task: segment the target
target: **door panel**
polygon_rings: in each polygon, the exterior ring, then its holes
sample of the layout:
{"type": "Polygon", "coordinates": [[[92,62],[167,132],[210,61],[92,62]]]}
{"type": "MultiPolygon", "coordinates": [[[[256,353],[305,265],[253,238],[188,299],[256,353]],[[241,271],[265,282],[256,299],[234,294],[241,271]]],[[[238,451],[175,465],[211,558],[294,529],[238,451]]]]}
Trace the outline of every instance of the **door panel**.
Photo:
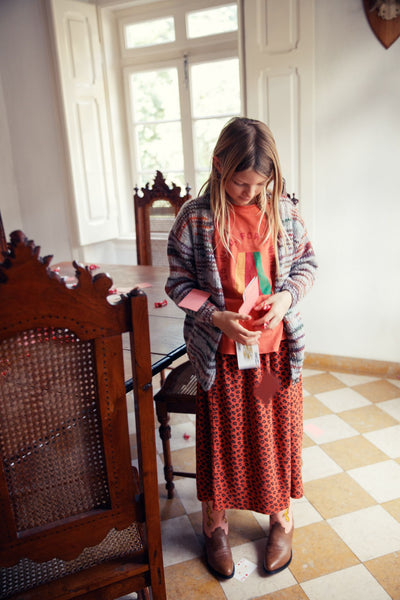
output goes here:
{"type": "Polygon", "coordinates": [[[55,47],[62,100],[73,193],[73,201],[77,224],[79,244],[84,245],[118,237],[117,209],[114,180],[113,160],[110,142],[104,81],[96,11],[96,6],[72,0],[51,0],[51,13],[55,47]]]}

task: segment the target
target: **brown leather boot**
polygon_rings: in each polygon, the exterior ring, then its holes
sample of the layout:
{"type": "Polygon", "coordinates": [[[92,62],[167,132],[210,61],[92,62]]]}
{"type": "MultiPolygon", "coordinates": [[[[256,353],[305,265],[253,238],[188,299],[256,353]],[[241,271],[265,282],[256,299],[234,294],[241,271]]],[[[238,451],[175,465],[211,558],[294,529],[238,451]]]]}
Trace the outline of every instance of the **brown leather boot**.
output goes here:
{"type": "Polygon", "coordinates": [[[292,542],[294,527],[286,534],[285,530],[279,522],[276,522],[271,525],[264,559],[264,569],[270,576],[277,573],[288,567],[292,559],[292,542]]]}
{"type": "Polygon", "coordinates": [[[227,535],[221,527],[217,527],[212,533],[210,538],[203,530],[205,542],[206,559],[210,569],[220,576],[227,579],[233,577],[234,573],[234,565],[227,535]]]}

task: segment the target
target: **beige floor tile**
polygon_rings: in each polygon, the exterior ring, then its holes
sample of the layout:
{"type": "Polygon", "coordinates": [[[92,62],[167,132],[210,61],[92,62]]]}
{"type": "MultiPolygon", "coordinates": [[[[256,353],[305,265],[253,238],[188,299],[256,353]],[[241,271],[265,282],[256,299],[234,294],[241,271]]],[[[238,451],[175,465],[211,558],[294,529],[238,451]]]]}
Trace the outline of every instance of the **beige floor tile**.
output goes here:
{"type": "Polygon", "coordinates": [[[309,419],[332,413],[325,405],[312,395],[311,395],[304,398],[303,403],[303,419],[309,419]]]}
{"type": "Polygon", "coordinates": [[[174,470],[178,471],[187,472],[196,472],[196,464],[195,449],[192,445],[191,447],[175,450],[171,452],[171,459],[174,470]]]}
{"type": "Polygon", "coordinates": [[[167,495],[167,491],[164,484],[160,484],[159,487],[159,496],[160,510],[161,520],[165,520],[184,515],[185,514],[185,510],[179,498],[175,496],[174,498],[168,499],[167,495]]]}
{"type": "Polygon", "coordinates": [[[303,437],[302,446],[303,448],[307,448],[315,445],[314,441],[308,436],[306,435],[308,434],[303,433],[303,437]]]}
{"type": "Polygon", "coordinates": [[[269,594],[264,595],[253,600],[308,600],[307,596],[304,592],[299,585],[295,585],[269,594]]]}
{"type": "Polygon", "coordinates": [[[338,474],[305,483],[304,488],[305,495],[308,500],[325,519],[351,512],[376,504],[374,499],[346,473],[338,473],[338,474]]]}
{"type": "Polygon", "coordinates": [[[366,562],[365,566],[387,592],[392,600],[400,600],[400,552],[395,552],[366,562]]]}
{"type": "Polygon", "coordinates": [[[382,507],[390,514],[400,523],[400,496],[399,498],[383,503],[382,502],[382,507]]]}
{"type": "Polygon", "coordinates": [[[359,385],[354,386],[353,389],[357,391],[366,397],[369,401],[374,402],[379,402],[399,397],[399,388],[390,382],[386,380],[381,379],[376,381],[359,385]]]}
{"type": "Polygon", "coordinates": [[[341,388],[345,386],[341,381],[334,376],[329,373],[321,373],[323,374],[316,375],[309,377],[304,378],[303,383],[304,388],[311,394],[314,394],[332,390],[341,388]]]}
{"type": "Polygon", "coordinates": [[[373,444],[360,435],[354,437],[327,443],[321,445],[321,448],[341,467],[345,470],[353,469],[386,460],[386,455],[382,452],[373,444]]]}
{"type": "Polygon", "coordinates": [[[260,525],[251,511],[237,510],[230,510],[226,512],[229,524],[229,539],[232,547],[265,537],[265,533],[263,529],[260,525]]]}
{"type": "Polygon", "coordinates": [[[289,568],[299,583],[316,578],[329,573],[335,572],[359,563],[358,559],[348,547],[326,522],[319,522],[299,529],[295,529],[293,547],[293,560],[289,568]]]}
{"type": "Polygon", "coordinates": [[[208,570],[202,557],[167,567],[165,570],[166,586],[168,599],[185,600],[203,600],[207,599],[220,600],[225,600],[225,595],[218,581],[208,570]]]}
{"type": "Polygon", "coordinates": [[[399,424],[395,419],[374,405],[369,406],[355,409],[340,413],[340,417],[360,433],[364,433],[392,426],[399,424]]]}

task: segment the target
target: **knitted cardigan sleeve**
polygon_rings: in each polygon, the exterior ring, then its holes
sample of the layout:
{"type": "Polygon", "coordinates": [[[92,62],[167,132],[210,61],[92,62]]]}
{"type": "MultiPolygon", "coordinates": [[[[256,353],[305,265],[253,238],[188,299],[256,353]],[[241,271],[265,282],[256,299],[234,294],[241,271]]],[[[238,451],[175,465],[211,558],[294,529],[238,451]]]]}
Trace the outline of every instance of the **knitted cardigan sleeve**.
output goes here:
{"type": "Polygon", "coordinates": [[[283,225],[286,234],[285,238],[281,238],[278,243],[279,261],[280,272],[277,278],[276,285],[277,291],[288,290],[291,294],[293,299],[291,309],[300,301],[311,288],[314,282],[317,265],[316,258],[303,221],[298,212],[297,208],[289,198],[283,197],[280,203],[280,212],[283,225]]]}
{"type": "Polygon", "coordinates": [[[224,310],[225,306],[224,296],[213,249],[213,240],[214,224],[207,198],[198,198],[185,203],[179,213],[169,234],[168,247],[168,256],[170,268],[170,273],[166,283],[165,291],[177,305],[193,289],[199,289],[210,293],[209,299],[196,311],[185,308],[184,336],[188,355],[196,372],[197,378],[203,389],[208,390],[215,380],[216,366],[216,352],[221,338],[222,332],[212,324],[212,313],[217,310],[224,310]]]}
{"type": "Polygon", "coordinates": [[[303,323],[297,307],[298,303],[310,289],[314,282],[317,265],[316,258],[303,221],[298,212],[297,208],[289,198],[283,197],[280,203],[280,214],[286,235],[278,240],[279,265],[280,269],[275,282],[275,291],[288,290],[292,296],[292,303],[283,320],[286,335],[289,345],[290,363],[292,380],[297,383],[300,379],[305,352],[305,336],[303,323]]]}

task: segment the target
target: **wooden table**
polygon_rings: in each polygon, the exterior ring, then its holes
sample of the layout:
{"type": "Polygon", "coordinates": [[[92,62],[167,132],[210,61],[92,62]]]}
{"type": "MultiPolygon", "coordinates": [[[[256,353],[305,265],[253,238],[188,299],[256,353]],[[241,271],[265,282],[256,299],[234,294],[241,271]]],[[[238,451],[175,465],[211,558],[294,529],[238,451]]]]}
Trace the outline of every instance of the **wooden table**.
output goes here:
{"type": "MultiPolygon", "coordinates": [[[[107,273],[113,281],[112,288],[121,293],[127,292],[137,286],[142,287],[148,298],[149,325],[153,376],[160,372],[186,353],[186,348],[183,336],[183,328],[184,312],[176,306],[174,302],[168,298],[164,290],[165,285],[168,275],[168,267],[99,264],[97,268],[92,270],[92,274],[107,273]],[[161,303],[166,300],[166,306],[156,307],[155,303],[161,303]]],[[[69,282],[73,283],[75,272],[71,263],[62,262],[51,267],[69,282]]],[[[132,382],[128,370],[126,384],[127,392],[132,388],[132,382]]],[[[129,369],[130,360],[126,360],[126,368],[129,369]]],[[[111,303],[113,295],[110,299],[111,303]]]]}

